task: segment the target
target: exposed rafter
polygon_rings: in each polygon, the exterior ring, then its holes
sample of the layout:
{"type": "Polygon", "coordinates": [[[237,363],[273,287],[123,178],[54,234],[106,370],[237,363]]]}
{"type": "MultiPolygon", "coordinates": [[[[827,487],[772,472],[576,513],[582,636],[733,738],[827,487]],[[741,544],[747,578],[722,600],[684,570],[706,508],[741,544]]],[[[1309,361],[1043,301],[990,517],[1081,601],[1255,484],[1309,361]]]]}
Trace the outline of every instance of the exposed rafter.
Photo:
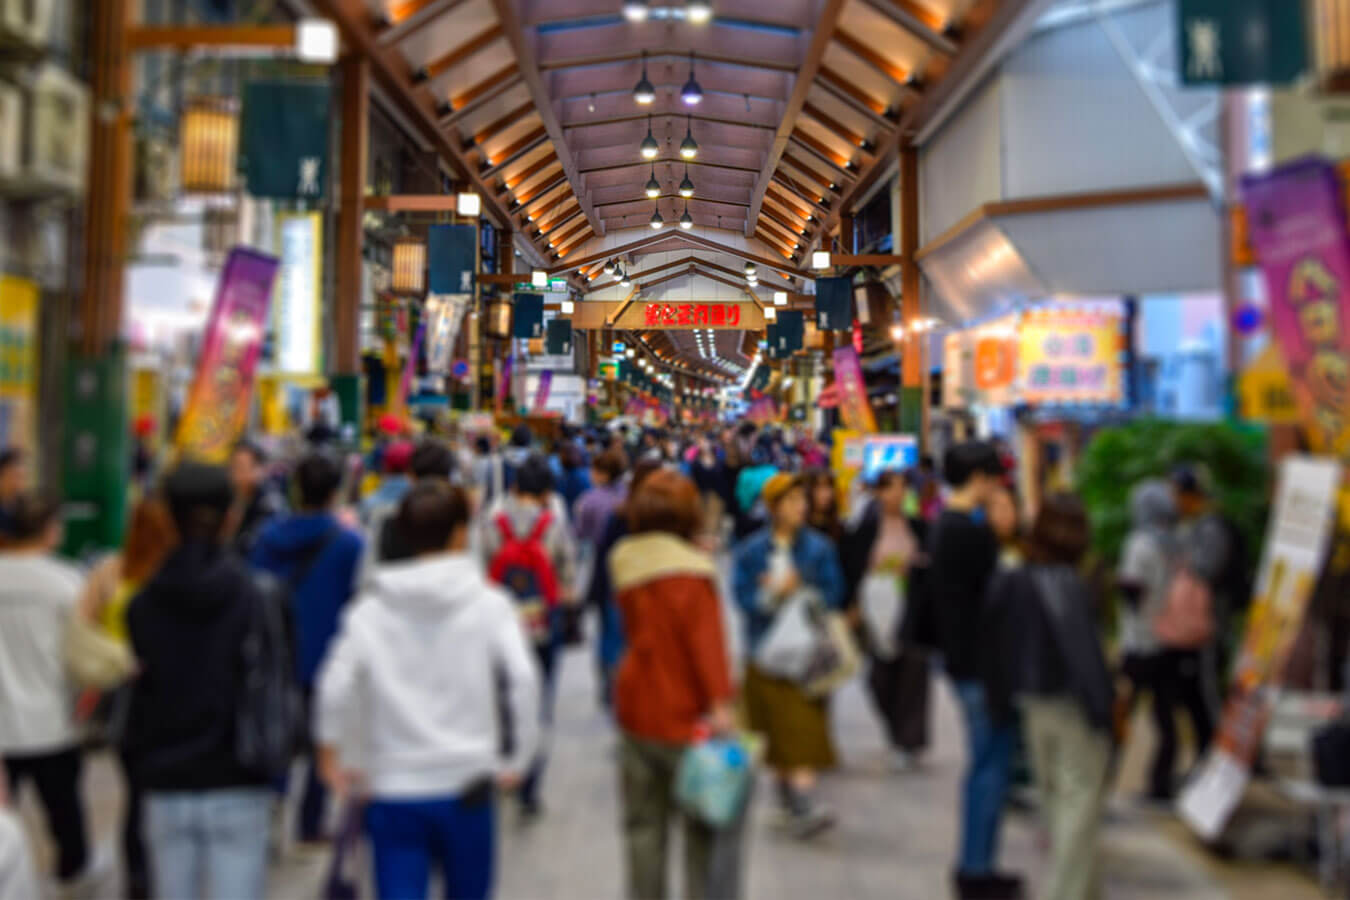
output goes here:
{"type": "Polygon", "coordinates": [[[839,45],[864,62],[896,83],[901,85],[910,83],[913,79],[913,73],[894,63],[879,53],[869,44],[841,30],[836,33],[835,38],[839,45]]]}
{"type": "Polygon", "coordinates": [[[748,235],[759,216],[766,189],[785,152],[797,118],[803,107],[815,76],[837,26],[845,0],[827,0],[817,18],[811,41],[797,75],[772,146],[752,193],[746,227],[748,235]]]}
{"type": "Polygon", "coordinates": [[[421,67],[414,73],[414,80],[420,83],[429,82],[482,50],[503,36],[502,28],[499,24],[488,27],[467,41],[421,67]]]}
{"type": "MultiPolygon", "coordinates": [[[[540,65],[542,71],[554,71],[579,68],[593,68],[626,64],[641,58],[642,47],[617,53],[543,61],[540,65]]],[[[782,72],[795,72],[798,67],[792,62],[768,59],[754,59],[732,54],[700,52],[698,56],[699,63],[782,72]]],[[[647,59],[651,61],[665,58],[686,59],[688,51],[647,48],[647,59]]]]}
{"type": "Polygon", "coordinates": [[[952,37],[956,29],[955,24],[947,21],[927,7],[913,0],[867,0],[869,6],[884,14],[926,43],[935,51],[950,56],[955,54],[959,49],[957,41],[952,37]]]}

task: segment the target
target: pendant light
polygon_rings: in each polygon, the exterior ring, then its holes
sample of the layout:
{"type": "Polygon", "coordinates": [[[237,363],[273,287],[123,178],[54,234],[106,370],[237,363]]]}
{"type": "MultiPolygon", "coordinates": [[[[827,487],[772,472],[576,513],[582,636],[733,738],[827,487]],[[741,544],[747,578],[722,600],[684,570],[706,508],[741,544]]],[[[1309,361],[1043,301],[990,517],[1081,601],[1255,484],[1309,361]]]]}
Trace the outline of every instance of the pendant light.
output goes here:
{"type": "Polygon", "coordinates": [[[688,119],[686,135],[680,146],[680,153],[683,158],[687,160],[694,159],[697,155],[699,147],[692,135],[692,119],[691,115],[688,119]]]}
{"type": "Polygon", "coordinates": [[[746,262],[743,270],[745,275],[748,277],[756,274],[757,270],[756,265],[750,262],[746,262]]]}
{"type": "Polygon", "coordinates": [[[649,12],[649,5],[647,0],[624,0],[622,10],[626,19],[633,22],[639,22],[644,21],[648,18],[649,12]]]}
{"type": "Polygon", "coordinates": [[[659,229],[664,225],[664,220],[659,212],[659,203],[656,209],[655,208],[652,218],[648,221],[654,230],[659,229]]]}
{"type": "Polygon", "coordinates": [[[614,275],[618,268],[613,260],[607,260],[602,268],[605,275],[614,275]]]}
{"type": "Polygon", "coordinates": [[[686,0],[685,7],[685,15],[688,22],[695,24],[703,24],[709,22],[712,16],[712,10],[710,0],[686,0]]]}
{"type": "Polygon", "coordinates": [[[626,287],[630,285],[631,283],[627,269],[620,270],[619,279],[620,286],[626,287]]]}
{"type": "Polygon", "coordinates": [[[686,202],[684,211],[679,221],[679,225],[681,229],[688,230],[692,228],[694,221],[689,211],[687,202],[686,202]]]}
{"type": "Polygon", "coordinates": [[[643,159],[654,160],[659,153],[660,148],[652,132],[651,119],[649,114],[648,129],[646,136],[640,144],[640,153],[643,159]]]}
{"type": "Polygon", "coordinates": [[[696,80],[694,72],[695,64],[695,54],[691,50],[690,57],[690,72],[689,77],[682,89],[681,93],[681,97],[684,103],[691,106],[699,104],[702,100],[703,94],[701,87],[696,80]]]}
{"type": "Polygon", "coordinates": [[[653,163],[651,176],[645,187],[646,196],[651,199],[655,199],[660,196],[661,186],[655,176],[653,163]]]}
{"type": "Polygon", "coordinates": [[[645,49],[642,53],[642,72],[640,80],[634,87],[633,96],[636,102],[641,105],[650,105],[654,101],[656,94],[655,88],[648,76],[645,49]]]}
{"type": "Polygon", "coordinates": [[[679,186],[678,191],[681,196],[687,199],[692,198],[695,192],[695,186],[689,176],[688,167],[686,163],[684,177],[679,186]]]}

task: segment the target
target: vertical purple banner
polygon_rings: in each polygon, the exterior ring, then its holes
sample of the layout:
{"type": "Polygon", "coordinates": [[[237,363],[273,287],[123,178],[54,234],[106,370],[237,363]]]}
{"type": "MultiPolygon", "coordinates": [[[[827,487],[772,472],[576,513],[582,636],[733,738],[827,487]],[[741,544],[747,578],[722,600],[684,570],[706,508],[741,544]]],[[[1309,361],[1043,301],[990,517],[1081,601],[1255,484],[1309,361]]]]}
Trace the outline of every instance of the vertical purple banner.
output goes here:
{"type": "Polygon", "coordinates": [[[272,298],[272,289],[279,265],[278,259],[244,248],[231,250],[222,272],[204,336],[197,369],[180,422],[175,443],[181,455],[212,463],[224,463],[246,424],[272,298]]]}
{"type": "Polygon", "coordinates": [[[553,369],[543,371],[540,375],[536,392],[533,404],[533,412],[536,414],[542,414],[546,409],[553,378],[553,369]]]}
{"type": "Polygon", "coordinates": [[[869,401],[858,354],[851,345],[834,350],[835,381],[838,391],[840,412],[847,428],[867,434],[875,433],[878,427],[869,401]]]}
{"type": "Polygon", "coordinates": [[[407,402],[411,392],[412,383],[416,370],[417,362],[426,333],[426,324],[424,320],[419,326],[400,380],[398,402],[400,410],[407,412],[407,402]]]}

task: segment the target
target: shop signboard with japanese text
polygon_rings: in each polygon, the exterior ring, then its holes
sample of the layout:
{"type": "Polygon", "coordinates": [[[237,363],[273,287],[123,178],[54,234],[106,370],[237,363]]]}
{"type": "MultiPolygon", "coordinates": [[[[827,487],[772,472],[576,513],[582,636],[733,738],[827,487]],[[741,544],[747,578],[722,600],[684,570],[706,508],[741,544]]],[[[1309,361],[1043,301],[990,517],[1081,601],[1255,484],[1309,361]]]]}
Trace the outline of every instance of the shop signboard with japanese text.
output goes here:
{"type": "Polygon", "coordinates": [[[0,279],[0,448],[17,445],[31,453],[35,450],[36,421],[37,336],[39,291],[36,283],[4,274],[0,279]]]}
{"type": "Polygon", "coordinates": [[[211,463],[224,463],[246,424],[271,303],[272,289],[278,266],[277,259],[242,247],[231,251],[221,275],[197,367],[178,428],[176,445],[183,456],[211,463]]]}
{"type": "Polygon", "coordinates": [[[656,330],[677,329],[716,329],[760,331],[765,327],[764,311],[758,304],[753,302],[623,303],[619,302],[584,301],[577,304],[572,318],[573,328],[582,330],[603,328],[656,330]],[[613,322],[608,321],[611,316],[618,316],[613,322]]]}
{"type": "MultiPolygon", "coordinates": [[[[1123,342],[1123,314],[1118,303],[1048,306],[1025,312],[1018,327],[1017,356],[1019,401],[1032,405],[1088,404],[1093,405],[1119,405],[1124,402],[1124,376],[1121,358],[1123,342]]],[[[980,364],[977,351],[977,379],[980,364]]]]}

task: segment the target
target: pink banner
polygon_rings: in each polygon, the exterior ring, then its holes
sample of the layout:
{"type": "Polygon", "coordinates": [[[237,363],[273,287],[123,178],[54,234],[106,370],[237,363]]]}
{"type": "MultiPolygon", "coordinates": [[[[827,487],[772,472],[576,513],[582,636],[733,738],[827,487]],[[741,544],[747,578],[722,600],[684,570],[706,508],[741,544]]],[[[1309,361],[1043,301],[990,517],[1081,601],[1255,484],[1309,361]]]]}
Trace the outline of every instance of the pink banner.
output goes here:
{"type": "Polygon", "coordinates": [[[1335,168],[1320,159],[1306,159],[1282,167],[1267,175],[1244,178],[1243,194],[1248,210],[1252,244],[1264,274],[1270,299],[1274,335],[1282,351],[1313,451],[1350,459],[1350,243],[1335,168]]]}
{"type": "Polygon", "coordinates": [[[877,432],[877,424],[869,401],[858,354],[852,345],[834,350],[834,365],[835,383],[838,389],[839,409],[845,424],[849,429],[869,434],[877,432]]]}
{"type": "Polygon", "coordinates": [[[210,463],[224,463],[242,434],[247,419],[271,303],[272,288],[279,264],[277,259],[246,248],[235,248],[230,252],[220,278],[200,354],[197,369],[178,429],[176,445],[182,456],[210,463]]]}

